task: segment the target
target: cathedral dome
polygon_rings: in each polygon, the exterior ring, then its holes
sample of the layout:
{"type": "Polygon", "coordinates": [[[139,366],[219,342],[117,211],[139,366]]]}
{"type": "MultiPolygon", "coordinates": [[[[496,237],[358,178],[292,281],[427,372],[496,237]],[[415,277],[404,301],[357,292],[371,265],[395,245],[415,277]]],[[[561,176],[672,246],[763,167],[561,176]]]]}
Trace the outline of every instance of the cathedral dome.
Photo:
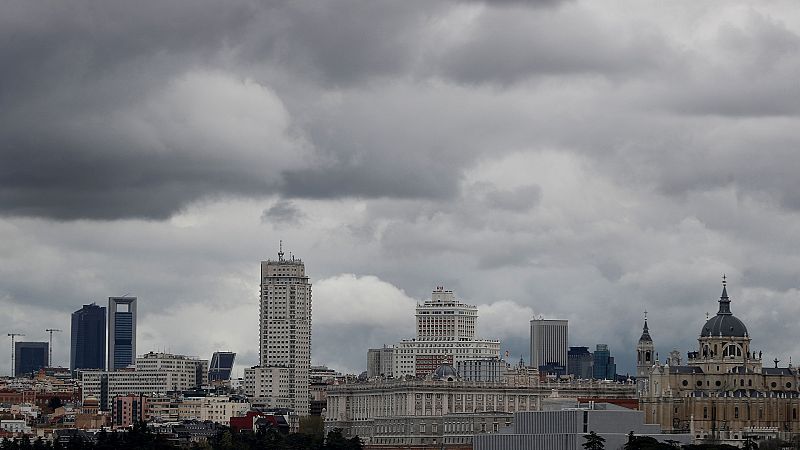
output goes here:
{"type": "Polygon", "coordinates": [[[454,381],[458,379],[458,374],[456,370],[452,366],[447,364],[443,364],[437,368],[433,374],[433,379],[448,381],[454,381]]]}
{"type": "Polygon", "coordinates": [[[720,305],[717,315],[709,319],[704,325],[700,332],[701,337],[748,337],[749,335],[746,327],[742,321],[733,315],[730,309],[730,300],[728,296],[725,284],[723,282],[723,290],[719,301],[720,305]]]}

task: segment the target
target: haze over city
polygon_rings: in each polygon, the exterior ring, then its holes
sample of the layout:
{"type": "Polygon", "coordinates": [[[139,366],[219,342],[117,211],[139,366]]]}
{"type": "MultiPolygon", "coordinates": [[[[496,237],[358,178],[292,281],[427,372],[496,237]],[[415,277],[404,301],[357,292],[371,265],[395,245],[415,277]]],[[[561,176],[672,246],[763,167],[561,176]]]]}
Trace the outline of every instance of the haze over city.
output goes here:
{"type": "MultiPolygon", "coordinates": [[[[313,287],[312,361],[349,374],[365,370],[365,350],[414,336],[414,309],[437,285],[452,289],[459,300],[478,307],[477,335],[500,340],[512,360],[529,359],[530,318],[569,319],[569,345],[609,344],[620,374],[633,373],[644,310],[663,360],[669,349],[694,350],[699,327],[717,310],[721,276],[726,273],[733,312],[743,318],[765,360],[799,356],[797,334],[800,215],[799,86],[800,12],[795,1],[737,2],[546,1],[232,2],[3,2],[0,11],[0,197],[0,329],[45,342],[48,328],[69,329],[70,314],[82,305],[128,294],[138,297],[138,349],[208,357],[216,350],[237,351],[237,371],[258,363],[259,261],[276,257],[281,239],[284,251],[302,259],[313,287]]],[[[53,365],[69,366],[69,332],[53,335],[53,365]]],[[[10,346],[0,349],[0,373],[10,373],[10,346]]]]}

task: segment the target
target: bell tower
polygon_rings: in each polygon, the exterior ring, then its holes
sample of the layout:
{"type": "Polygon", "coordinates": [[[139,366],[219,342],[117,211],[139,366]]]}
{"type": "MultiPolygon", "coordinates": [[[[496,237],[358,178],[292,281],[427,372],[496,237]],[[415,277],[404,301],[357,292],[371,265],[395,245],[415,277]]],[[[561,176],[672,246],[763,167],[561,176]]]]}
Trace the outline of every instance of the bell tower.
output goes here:
{"type": "Polygon", "coordinates": [[[637,354],[637,368],[636,372],[637,382],[637,390],[640,394],[646,391],[648,383],[649,373],[655,361],[655,349],[653,341],[650,335],[647,320],[647,313],[645,310],[644,319],[643,332],[637,344],[636,352],[637,354]]]}

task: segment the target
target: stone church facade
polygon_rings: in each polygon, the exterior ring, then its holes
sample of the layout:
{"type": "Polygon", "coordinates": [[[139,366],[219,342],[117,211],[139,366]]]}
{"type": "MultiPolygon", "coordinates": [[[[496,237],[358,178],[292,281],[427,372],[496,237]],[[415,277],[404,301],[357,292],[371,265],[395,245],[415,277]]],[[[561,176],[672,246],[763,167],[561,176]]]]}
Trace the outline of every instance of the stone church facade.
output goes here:
{"type": "MultiPolygon", "coordinates": [[[[655,360],[640,389],[640,408],[644,411],[647,422],[660,424],[663,430],[690,432],[695,440],[737,441],[747,436],[773,436],[788,439],[800,435],[800,375],[795,367],[779,367],[777,359],[772,367],[762,367],[762,354],[751,349],[751,338],[744,323],[732,314],[725,280],[716,316],[710,317],[700,330],[697,351],[689,352],[685,366],[672,357],[665,364],[655,360]]],[[[641,340],[636,352],[643,351],[641,340]]]]}

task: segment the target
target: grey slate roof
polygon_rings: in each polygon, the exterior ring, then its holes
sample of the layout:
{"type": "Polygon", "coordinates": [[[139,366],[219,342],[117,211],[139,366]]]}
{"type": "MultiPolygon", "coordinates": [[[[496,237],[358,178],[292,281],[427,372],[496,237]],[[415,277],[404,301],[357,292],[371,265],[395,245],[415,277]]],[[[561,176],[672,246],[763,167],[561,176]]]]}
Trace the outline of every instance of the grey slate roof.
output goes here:
{"type": "Polygon", "coordinates": [[[709,319],[705,324],[701,330],[701,337],[714,337],[718,336],[733,337],[745,337],[749,335],[746,327],[742,321],[733,315],[730,309],[730,300],[727,293],[726,287],[724,286],[719,302],[720,306],[716,316],[709,319]]]}

